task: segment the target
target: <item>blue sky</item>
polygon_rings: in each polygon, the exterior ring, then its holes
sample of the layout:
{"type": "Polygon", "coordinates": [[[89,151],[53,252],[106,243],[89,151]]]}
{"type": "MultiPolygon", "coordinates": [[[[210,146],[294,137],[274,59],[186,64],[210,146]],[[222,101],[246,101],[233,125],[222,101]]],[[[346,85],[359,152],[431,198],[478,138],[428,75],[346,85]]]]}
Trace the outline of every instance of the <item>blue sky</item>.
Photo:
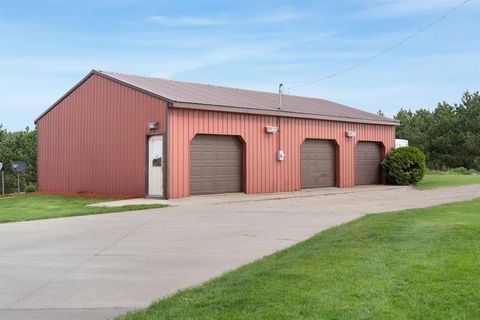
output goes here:
{"type": "MultiPolygon", "coordinates": [[[[68,1],[59,0],[31,1],[0,0],[0,122],[10,130],[18,130],[31,125],[36,117],[92,69],[96,69],[270,91],[276,91],[280,81],[287,87],[323,77],[370,57],[408,36],[458,5],[462,0],[417,0],[283,1],[164,1],[94,0],[68,1]]],[[[292,94],[320,97],[373,112],[382,109],[388,117],[402,108],[433,108],[438,101],[457,102],[465,90],[480,90],[480,2],[472,0],[452,15],[398,48],[356,69],[325,81],[292,90],[292,94]]]]}

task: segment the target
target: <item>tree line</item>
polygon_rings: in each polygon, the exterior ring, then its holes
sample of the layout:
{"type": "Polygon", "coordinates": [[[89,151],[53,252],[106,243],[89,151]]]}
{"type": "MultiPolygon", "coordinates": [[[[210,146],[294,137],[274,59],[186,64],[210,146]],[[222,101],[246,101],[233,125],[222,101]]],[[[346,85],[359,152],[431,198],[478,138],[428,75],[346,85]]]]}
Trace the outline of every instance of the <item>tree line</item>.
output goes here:
{"type": "Polygon", "coordinates": [[[480,96],[478,91],[472,94],[467,91],[462,96],[460,103],[452,105],[445,102],[438,103],[434,110],[420,109],[414,112],[410,110],[402,109],[393,117],[402,122],[396,129],[396,138],[407,139],[410,146],[416,146],[425,153],[427,168],[441,170],[452,168],[463,167],[469,169],[480,170],[480,96]]]}
{"type": "Polygon", "coordinates": [[[18,160],[24,161],[27,165],[26,171],[20,175],[20,186],[22,191],[25,190],[26,186],[36,184],[37,180],[37,174],[36,155],[37,145],[36,147],[37,135],[36,130],[31,130],[27,127],[25,130],[13,132],[7,131],[0,123],[0,160],[3,164],[3,169],[5,180],[5,192],[8,193],[15,192],[17,187],[17,177],[15,172],[11,167],[11,162],[18,160]]]}

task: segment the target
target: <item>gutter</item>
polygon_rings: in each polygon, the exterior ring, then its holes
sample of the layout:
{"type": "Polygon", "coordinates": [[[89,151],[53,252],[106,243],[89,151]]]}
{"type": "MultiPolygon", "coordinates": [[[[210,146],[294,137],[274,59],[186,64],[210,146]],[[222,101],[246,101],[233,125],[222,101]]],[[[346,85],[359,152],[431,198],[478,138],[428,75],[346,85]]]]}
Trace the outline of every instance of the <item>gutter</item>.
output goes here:
{"type": "Polygon", "coordinates": [[[250,108],[215,105],[202,104],[178,102],[172,102],[174,103],[170,106],[174,108],[210,111],[217,111],[224,112],[241,113],[257,115],[264,115],[286,117],[322,120],[344,122],[366,124],[387,125],[392,126],[396,126],[400,125],[400,121],[392,119],[383,121],[350,117],[345,117],[326,115],[284,111],[276,110],[256,109],[250,108]]]}

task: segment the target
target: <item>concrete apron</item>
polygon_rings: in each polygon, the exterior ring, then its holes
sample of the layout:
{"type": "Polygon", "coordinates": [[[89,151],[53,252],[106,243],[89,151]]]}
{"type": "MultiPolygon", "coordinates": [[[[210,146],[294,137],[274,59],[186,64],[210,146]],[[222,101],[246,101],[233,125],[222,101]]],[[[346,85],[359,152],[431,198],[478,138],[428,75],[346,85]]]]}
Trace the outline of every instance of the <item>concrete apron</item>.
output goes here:
{"type": "Polygon", "coordinates": [[[392,190],[402,188],[410,188],[405,187],[378,185],[370,185],[368,186],[361,186],[354,188],[315,188],[289,192],[266,193],[258,194],[232,193],[219,194],[201,195],[191,196],[187,198],[171,199],[167,200],[151,198],[137,198],[96,203],[88,205],[94,207],[119,207],[129,205],[138,205],[163,204],[173,206],[190,206],[210,204],[222,204],[271,200],[278,200],[296,198],[312,197],[326,195],[344,194],[360,192],[392,190]]]}
{"type": "MultiPolygon", "coordinates": [[[[355,191],[299,197],[253,201],[231,202],[238,196],[244,198],[250,195],[225,196],[229,203],[201,204],[212,196],[184,199],[183,205],[139,211],[14,223],[0,224],[0,319],[109,319],[134,309],[146,307],[153,301],[182,289],[201,284],[211,278],[304,240],[321,231],[357,218],[365,214],[428,206],[480,197],[480,184],[463,187],[421,191],[410,188],[375,187],[371,188],[359,188],[355,191]]],[[[255,199],[264,195],[251,195],[255,199]]]]}

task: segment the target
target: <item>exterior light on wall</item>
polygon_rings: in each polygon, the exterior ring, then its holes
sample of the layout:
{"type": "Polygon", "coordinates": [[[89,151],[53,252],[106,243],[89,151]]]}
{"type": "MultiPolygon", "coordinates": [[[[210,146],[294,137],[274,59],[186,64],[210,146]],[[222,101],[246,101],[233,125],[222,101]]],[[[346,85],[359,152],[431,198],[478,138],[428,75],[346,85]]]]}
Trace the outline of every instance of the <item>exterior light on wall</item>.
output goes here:
{"type": "Polygon", "coordinates": [[[354,131],[346,131],[346,136],[350,138],[352,138],[356,136],[356,132],[354,131]]]}
{"type": "Polygon", "coordinates": [[[266,133],[271,134],[276,133],[278,131],[278,127],[274,126],[266,126],[265,129],[266,133]]]}
{"type": "Polygon", "coordinates": [[[149,122],[149,125],[148,126],[150,130],[157,130],[158,128],[158,122],[156,122],[152,121],[154,122],[149,122]]]}

